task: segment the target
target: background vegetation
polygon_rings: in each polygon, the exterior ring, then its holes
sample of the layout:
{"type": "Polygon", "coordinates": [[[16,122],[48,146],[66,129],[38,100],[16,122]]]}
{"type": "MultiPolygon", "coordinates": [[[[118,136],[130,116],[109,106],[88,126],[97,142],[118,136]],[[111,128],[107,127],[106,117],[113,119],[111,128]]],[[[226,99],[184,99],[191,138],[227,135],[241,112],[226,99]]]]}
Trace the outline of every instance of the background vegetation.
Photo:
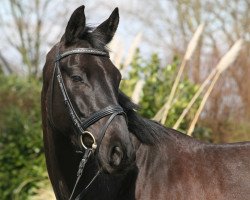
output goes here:
{"type": "Polygon", "coordinates": [[[1,165],[0,178],[0,195],[1,199],[27,199],[28,196],[34,193],[34,189],[38,186],[38,182],[47,178],[44,159],[42,140],[40,106],[40,94],[41,86],[40,82],[35,79],[31,78],[28,79],[15,76],[7,76],[0,75],[0,103],[1,107],[0,116],[0,161],[1,165]]]}
{"type": "MultiPolygon", "coordinates": [[[[177,120],[192,98],[209,75],[216,69],[216,65],[220,59],[239,38],[244,38],[244,45],[237,59],[231,63],[215,85],[201,114],[193,132],[193,137],[216,143],[250,140],[250,92],[249,87],[250,67],[250,29],[249,0],[221,0],[217,1],[201,0],[151,1],[147,0],[140,2],[129,0],[125,2],[113,2],[112,5],[100,0],[100,2],[85,3],[87,19],[95,17],[98,23],[109,15],[111,10],[116,6],[120,7],[121,23],[116,37],[111,45],[113,62],[121,70],[123,77],[121,85],[122,90],[141,106],[140,112],[144,117],[153,118],[163,108],[168,99],[180,68],[185,58],[186,48],[199,24],[205,23],[205,30],[201,35],[190,59],[186,60],[185,67],[170,107],[165,125],[173,127],[177,120]],[[173,12],[165,12],[169,9],[173,12]]],[[[45,59],[46,53],[62,34],[70,14],[78,6],[82,4],[80,0],[65,1],[57,0],[53,1],[45,0],[30,1],[26,0],[2,0],[0,11],[0,31],[2,39],[0,46],[0,175],[0,199],[32,200],[54,199],[52,191],[50,192],[43,151],[40,108],[41,72],[45,59]]],[[[181,123],[178,129],[186,133],[211,82],[211,78],[206,87],[181,123]]]]}
{"type": "MultiPolygon", "coordinates": [[[[142,91],[138,91],[139,99],[139,104],[141,108],[139,111],[141,115],[147,118],[153,118],[156,114],[162,107],[165,103],[169,95],[174,81],[176,76],[178,67],[180,63],[176,57],[171,64],[162,65],[160,58],[157,54],[152,54],[150,58],[146,59],[142,57],[139,50],[137,50],[131,63],[130,67],[127,72],[128,73],[125,77],[121,84],[121,88],[128,96],[132,97],[135,88],[137,83],[141,80],[143,80],[143,86],[141,90],[142,91]]],[[[185,76],[178,88],[177,98],[171,107],[169,117],[165,124],[167,127],[172,127],[177,120],[179,116],[187,105],[198,88],[198,86],[189,81],[185,76]]],[[[182,123],[179,129],[183,131],[187,129],[191,119],[192,115],[197,108],[198,101],[189,114],[191,114],[182,123]]]]}

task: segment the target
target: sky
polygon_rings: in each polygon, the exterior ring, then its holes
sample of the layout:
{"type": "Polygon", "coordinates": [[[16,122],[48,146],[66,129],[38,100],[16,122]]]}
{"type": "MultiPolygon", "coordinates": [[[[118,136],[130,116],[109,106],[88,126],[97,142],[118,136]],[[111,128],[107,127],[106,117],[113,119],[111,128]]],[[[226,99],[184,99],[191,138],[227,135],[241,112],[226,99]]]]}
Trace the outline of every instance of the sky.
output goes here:
{"type": "MultiPolygon", "coordinates": [[[[139,32],[137,24],[125,19],[127,18],[125,11],[127,8],[133,9],[133,6],[137,6],[137,1],[129,0],[125,1],[110,1],[108,2],[103,0],[97,1],[93,1],[87,0],[83,1],[75,0],[68,1],[62,0],[53,0],[53,2],[50,2],[49,12],[43,13],[44,15],[45,25],[43,29],[44,34],[46,34],[46,45],[43,44],[42,58],[42,62],[45,62],[45,57],[47,53],[52,46],[58,41],[58,37],[62,35],[65,29],[67,23],[71,15],[76,8],[84,4],[85,6],[85,10],[86,22],[91,25],[96,26],[101,23],[108,18],[111,13],[116,7],[120,8],[119,10],[120,20],[118,28],[114,39],[119,45],[124,47],[124,52],[127,52],[134,38],[139,32]],[[60,18],[56,18],[59,12],[60,18]]],[[[11,47],[8,42],[8,37],[15,42],[13,43],[18,43],[18,39],[15,28],[13,28],[13,22],[10,13],[10,7],[7,0],[1,0],[0,15],[1,18],[0,23],[0,34],[4,36],[0,45],[0,51],[10,60],[15,64],[12,65],[18,66],[21,62],[21,58],[18,52],[11,47]],[[3,26],[2,22],[8,25],[7,26],[3,26]]],[[[30,23],[29,26],[32,26],[32,21],[35,16],[33,15],[31,9],[30,13],[25,13],[24,15],[29,18],[30,23]]],[[[31,5],[29,0],[22,0],[21,2],[27,5],[27,7],[31,5]]],[[[21,67],[17,70],[21,73],[25,73],[25,70],[21,67]]],[[[41,2],[45,2],[44,0],[41,2]]]]}

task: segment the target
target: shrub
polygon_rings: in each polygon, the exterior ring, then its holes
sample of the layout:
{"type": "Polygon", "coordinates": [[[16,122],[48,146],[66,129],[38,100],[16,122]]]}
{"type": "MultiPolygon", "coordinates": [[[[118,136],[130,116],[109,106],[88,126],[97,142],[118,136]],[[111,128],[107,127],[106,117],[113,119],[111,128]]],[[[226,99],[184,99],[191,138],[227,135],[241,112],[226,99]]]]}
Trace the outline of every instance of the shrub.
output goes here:
{"type": "Polygon", "coordinates": [[[39,81],[29,78],[30,79],[13,76],[0,76],[0,103],[1,107],[0,114],[0,161],[1,165],[0,178],[0,195],[1,199],[27,199],[28,195],[32,194],[34,189],[39,181],[46,178],[45,162],[43,150],[41,124],[40,109],[40,93],[41,85],[39,81]]]}

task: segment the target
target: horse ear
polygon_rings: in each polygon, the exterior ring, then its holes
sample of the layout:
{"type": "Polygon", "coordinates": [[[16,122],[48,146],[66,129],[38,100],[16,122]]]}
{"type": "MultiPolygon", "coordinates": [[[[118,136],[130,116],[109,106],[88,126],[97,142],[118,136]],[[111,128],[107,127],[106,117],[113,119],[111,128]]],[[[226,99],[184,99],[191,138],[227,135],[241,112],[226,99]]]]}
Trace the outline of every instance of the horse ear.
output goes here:
{"type": "Polygon", "coordinates": [[[98,26],[93,32],[93,33],[98,35],[102,35],[104,40],[103,42],[106,44],[110,42],[112,39],[117,29],[119,21],[119,12],[118,8],[115,8],[113,12],[111,13],[110,17],[98,26]]]}
{"type": "Polygon", "coordinates": [[[70,44],[83,30],[84,32],[85,24],[86,20],[84,10],[85,6],[83,5],[79,7],[73,12],[73,13],[70,18],[68,23],[66,27],[65,34],[65,44],[70,44]]]}

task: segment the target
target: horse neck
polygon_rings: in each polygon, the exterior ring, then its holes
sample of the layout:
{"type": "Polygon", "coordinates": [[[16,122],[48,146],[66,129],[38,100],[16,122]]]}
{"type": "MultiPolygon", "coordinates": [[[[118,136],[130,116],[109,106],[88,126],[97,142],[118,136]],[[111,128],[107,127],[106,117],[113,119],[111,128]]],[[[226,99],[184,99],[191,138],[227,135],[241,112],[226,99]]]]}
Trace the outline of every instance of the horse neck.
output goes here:
{"type": "MultiPolygon", "coordinates": [[[[94,181],[84,194],[83,199],[89,200],[96,199],[123,200],[134,200],[135,198],[135,186],[137,175],[137,169],[135,168],[130,170],[123,174],[115,175],[101,173],[94,181]]],[[[78,190],[76,193],[77,194],[81,193],[81,190],[86,187],[87,184],[91,181],[95,174],[93,172],[98,170],[94,170],[90,169],[95,165],[96,167],[96,161],[95,163],[92,159],[87,164],[83,174],[82,181],[78,190]]]]}
{"type": "Polygon", "coordinates": [[[162,136],[162,138],[159,138],[158,142],[149,145],[138,142],[138,140],[134,143],[137,145],[136,154],[136,163],[139,169],[150,167],[154,162],[157,163],[164,163],[162,162],[168,163],[168,159],[172,159],[176,156],[176,152],[180,150],[184,151],[188,151],[187,147],[192,148],[196,143],[194,139],[183,134],[175,130],[169,128],[165,128],[165,132],[162,136]]]}
{"type": "Polygon", "coordinates": [[[48,126],[46,131],[44,131],[44,141],[46,160],[49,175],[54,191],[56,195],[57,199],[68,199],[71,190],[72,190],[76,175],[79,162],[80,162],[80,157],[74,151],[71,146],[70,141],[63,137],[61,134],[51,130],[52,129],[48,126]]]}

